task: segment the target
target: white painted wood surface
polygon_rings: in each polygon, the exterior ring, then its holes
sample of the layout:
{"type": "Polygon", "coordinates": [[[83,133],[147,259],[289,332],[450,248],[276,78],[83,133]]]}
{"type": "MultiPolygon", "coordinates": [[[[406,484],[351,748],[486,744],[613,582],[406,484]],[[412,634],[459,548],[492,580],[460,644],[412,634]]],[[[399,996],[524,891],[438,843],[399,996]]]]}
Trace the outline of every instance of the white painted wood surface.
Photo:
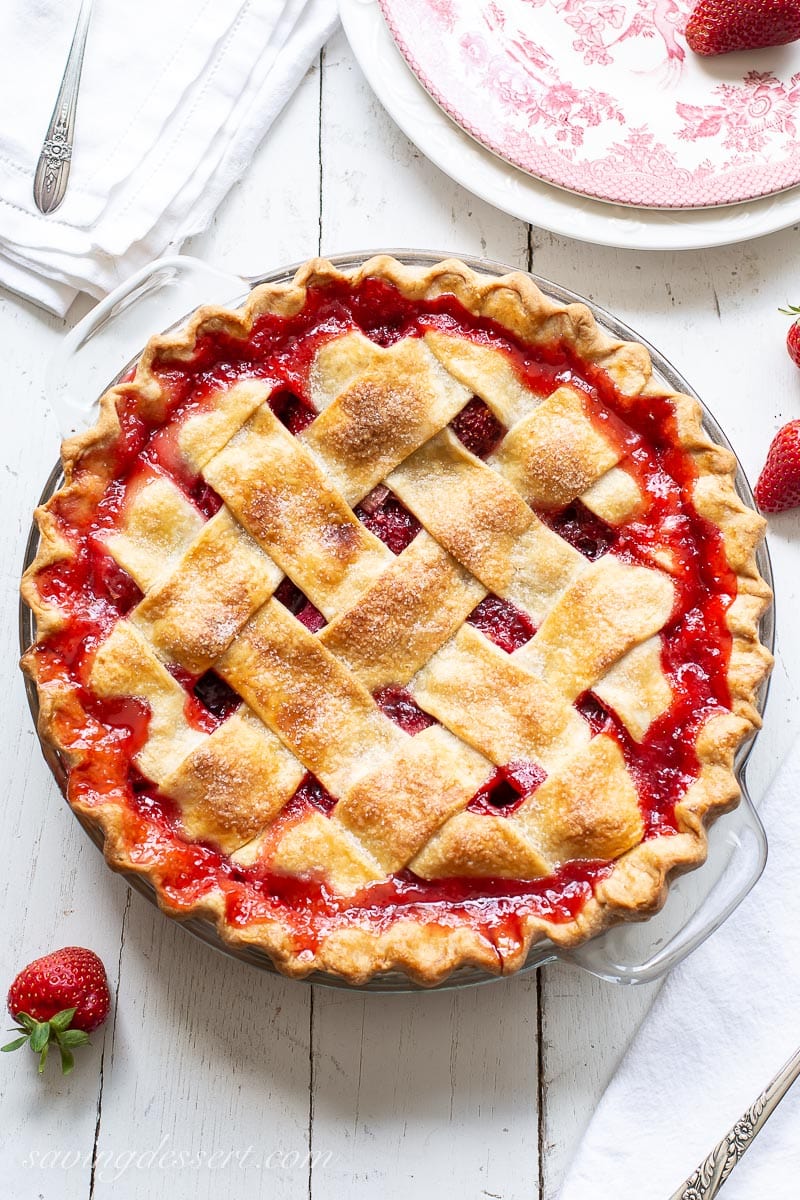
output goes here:
{"type": "MultiPolygon", "coordinates": [[[[655,991],[608,986],[566,967],[463,992],[383,997],[312,988],[262,974],[211,952],[155,911],[109,872],[62,802],[39,754],[16,664],[18,576],[31,510],[57,453],[56,426],[42,399],[42,366],[66,326],[8,294],[0,294],[6,434],[2,460],[2,613],[5,650],[0,661],[4,705],[0,985],[28,959],[72,941],[94,947],[105,960],[116,996],[114,1015],[66,1082],[53,1069],[41,1080],[20,1054],[0,1061],[0,1195],[13,1200],[125,1200],[143,1195],[193,1200],[229,1195],[294,1200],[435,1199],[442,1195],[528,1200],[554,1199],[572,1148],[655,991]]],[[[342,36],[334,37],[207,232],[186,249],[218,265],[249,274],[316,253],[403,245],[479,254],[536,270],[610,308],[651,340],[690,378],[722,421],[753,479],[777,425],[800,414],[800,378],[785,356],[779,305],[797,298],[797,228],[742,247],[688,254],[632,253],[563,241],[493,210],[441,175],[401,136],[370,94],[342,36]]],[[[772,522],[771,546],[778,585],[779,652],[767,725],[749,771],[755,796],[761,795],[797,727],[800,639],[794,634],[800,519],[789,514],[772,522]]]]}

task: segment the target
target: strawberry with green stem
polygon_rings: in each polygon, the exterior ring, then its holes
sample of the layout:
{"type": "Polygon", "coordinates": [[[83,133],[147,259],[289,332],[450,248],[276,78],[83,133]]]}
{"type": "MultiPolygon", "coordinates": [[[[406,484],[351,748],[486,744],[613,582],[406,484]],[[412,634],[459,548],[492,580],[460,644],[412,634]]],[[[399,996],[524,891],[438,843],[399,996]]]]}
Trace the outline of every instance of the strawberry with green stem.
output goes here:
{"type": "Polygon", "coordinates": [[[57,1045],[60,1054],[62,1073],[69,1074],[74,1066],[73,1048],[89,1042],[89,1033],[101,1025],[108,1015],[110,998],[106,976],[101,960],[91,951],[81,947],[67,947],[35,960],[22,970],[14,980],[8,994],[8,1010],[17,1023],[14,1030],[21,1035],[0,1048],[7,1053],[27,1044],[39,1057],[38,1072],[43,1073],[51,1045],[57,1045]]]}

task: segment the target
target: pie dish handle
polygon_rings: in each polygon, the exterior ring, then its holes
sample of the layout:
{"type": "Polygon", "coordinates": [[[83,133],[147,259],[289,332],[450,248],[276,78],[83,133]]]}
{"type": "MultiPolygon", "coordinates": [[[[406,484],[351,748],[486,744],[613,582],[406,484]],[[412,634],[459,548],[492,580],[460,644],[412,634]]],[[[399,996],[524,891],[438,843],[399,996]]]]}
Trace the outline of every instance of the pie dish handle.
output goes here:
{"type": "Polygon", "coordinates": [[[190,256],[176,255],[156,260],[137,271],[100,301],[64,338],[47,364],[45,375],[45,396],[56,417],[61,437],[68,437],[92,424],[95,419],[99,397],[120,375],[120,363],[129,364],[139,353],[154,329],[166,329],[173,326],[202,303],[227,303],[249,290],[249,284],[237,275],[216,269],[190,256]]]}
{"type": "Polygon", "coordinates": [[[632,984],[652,982],[661,978],[699,946],[723,924],[750,892],[762,874],[767,858],[767,840],[765,831],[751,799],[742,767],[739,777],[741,800],[736,810],[720,818],[709,830],[708,858],[702,869],[688,873],[673,881],[663,910],[643,923],[623,924],[573,950],[558,954],[561,959],[572,963],[607,981],[632,984]],[[708,872],[716,877],[713,886],[708,890],[708,872]]]}

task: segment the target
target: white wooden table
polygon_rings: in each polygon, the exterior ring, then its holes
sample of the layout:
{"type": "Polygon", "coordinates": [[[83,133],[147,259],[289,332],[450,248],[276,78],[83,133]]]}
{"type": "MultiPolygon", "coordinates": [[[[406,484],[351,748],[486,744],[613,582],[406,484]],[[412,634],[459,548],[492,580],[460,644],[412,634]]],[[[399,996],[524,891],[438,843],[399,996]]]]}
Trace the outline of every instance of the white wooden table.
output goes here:
{"type": "MultiPolygon", "coordinates": [[[[2,460],[3,765],[0,988],[30,958],[67,943],[87,944],[103,956],[115,995],[114,1015],[67,1081],[52,1068],[41,1080],[20,1052],[0,1061],[0,1194],[10,1200],[126,1200],[144,1195],[182,1200],[237,1196],[323,1200],[431,1200],[446,1195],[526,1200],[555,1197],[576,1141],[655,991],[607,986],[565,966],[459,993],[369,997],[273,978],[211,952],[159,914],[108,870],[62,801],[40,757],[16,664],[17,581],[32,507],[57,454],[57,432],[42,395],[43,365],[66,326],[11,295],[0,294],[5,443],[2,460]]],[[[609,308],[660,347],[694,384],[717,414],[754,479],[776,426],[800,412],[800,376],[785,355],[779,304],[800,300],[796,228],[744,246],[692,254],[633,253],[563,241],[493,210],[452,183],[421,157],[378,107],[340,33],[330,43],[207,232],[186,248],[213,263],[249,274],[321,252],[404,246],[478,254],[536,270],[609,308]]],[[[800,532],[797,515],[773,520],[771,543],[779,597],[779,653],[768,720],[750,766],[754,794],[761,795],[798,725],[799,638],[795,633],[800,532]]],[[[70,315],[77,320],[88,308],[79,300],[70,315]]]]}

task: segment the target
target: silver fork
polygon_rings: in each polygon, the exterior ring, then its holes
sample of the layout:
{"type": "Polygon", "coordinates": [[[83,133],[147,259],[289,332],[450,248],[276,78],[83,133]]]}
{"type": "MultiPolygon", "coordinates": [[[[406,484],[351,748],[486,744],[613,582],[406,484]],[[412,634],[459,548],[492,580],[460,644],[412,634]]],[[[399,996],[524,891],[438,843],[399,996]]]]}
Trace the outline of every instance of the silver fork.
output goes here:
{"type": "Polygon", "coordinates": [[[63,200],[69,179],[77,101],[87,34],[94,0],[82,0],[63,77],[35,173],[33,192],[37,209],[46,214],[55,211],[63,200]]]}
{"type": "Polygon", "coordinates": [[[731,1173],[794,1082],[800,1077],[800,1047],[783,1066],[765,1090],[685,1182],[679,1188],[669,1200],[709,1200],[716,1196],[731,1173]]]}

